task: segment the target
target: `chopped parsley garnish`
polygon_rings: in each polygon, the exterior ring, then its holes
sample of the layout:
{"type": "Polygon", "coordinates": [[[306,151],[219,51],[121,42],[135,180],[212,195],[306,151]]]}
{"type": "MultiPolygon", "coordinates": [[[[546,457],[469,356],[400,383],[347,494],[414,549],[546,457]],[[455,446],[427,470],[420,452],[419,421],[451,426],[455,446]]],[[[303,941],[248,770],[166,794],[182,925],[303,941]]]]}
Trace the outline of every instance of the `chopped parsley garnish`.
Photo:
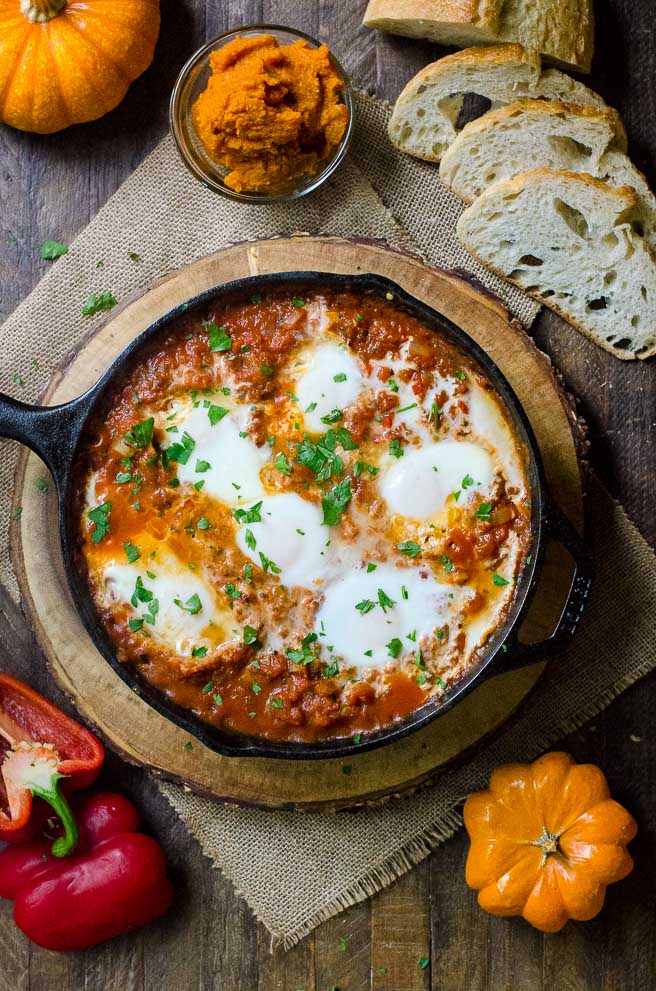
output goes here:
{"type": "Polygon", "coordinates": [[[223,419],[229,412],[229,410],[223,407],[211,403],[207,410],[208,416],[211,426],[215,425],[223,419]]]}
{"type": "Polygon", "coordinates": [[[303,299],[297,298],[293,298],[291,301],[294,306],[298,308],[305,306],[305,302],[303,299]]]}
{"type": "Polygon", "coordinates": [[[355,609],[359,611],[362,616],[366,615],[369,612],[375,608],[375,602],[369,599],[365,599],[355,605],[355,609]]]}
{"type": "Polygon", "coordinates": [[[202,611],[202,603],[198,595],[199,594],[194,594],[184,603],[179,599],[174,599],[174,602],[178,607],[192,615],[196,615],[202,611]]]}
{"type": "Polygon", "coordinates": [[[494,573],[492,579],[492,581],[495,586],[507,586],[510,582],[504,578],[500,574],[494,573]]]}
{"type": "Polygon", "coordinates": [[[245,644],[250,645],[255,645],[258,643],[257,630],[256,630],[250,626],[246,625],[243,630],[243,640],[245,644]]]}
{"type": "Polygon", "coordinates": [[[461,485],[462,489],[466,489],[474,485],[474,479],[468,473],[462,480],[461,485]]]}
{"type": "Polygon", "coordinates": [[[259,694],[262,690],[260,685],[256,682],[252,682],[250,687],[252,692],[255,694],[259,694]]]}
{"type": "Polygon", "coordinates": [[[428,958],[422,958],[418,960],[418,965],[421,970],[425,970],[429,965],[430,963],[430,959],[428,958]]]}
{"type": "Polygon", "coordinates": [[[132,477],[131,473],[121,472],[116,475],[115,483],[120,485],[125,484],[131,481],[132,477]]]}
{"type": "Polygon", "coordinates": [[[337,661],[332,661],[332,663],[324,668],[323,675],[328,678],[335,677],[339,672],[339,667],[337,661]]]}
{"type": "Polygon", "coordinates": [[[235,600],[239,599],[242,595],[241,591],[232,583],[227,583],[224,588],[227,594],[231,600],[235,600]]]}
{"type": "Polygon", "coordinates": [[[351,776],[350,775],[352,771],[352,765],[348,764],[346,764],[342,766],[342,773],[347,776],[351,776]]]}
{"type": "Polygon", "coordinates": [[[306,665],[317,659],[317,656],[310,646],[317,641],[318,637],[316,633],[310,632],[302,640],[300,650],[291,648],[287,648],[285,652],[287,657],[295,663],[306,665]]]}
{"type": "Polygon", "coordinates": [[[196,525],[198,530],[207,530],[211,528],[211,522],[204,517],[201,517],[198,521],[196,525]]]}
{"type": "Polygon", "coordinates": [[[46,240],[41,243],[40,250],[41,258],[45,260],[54,260],[68,253],[68,247],[62,243],[54,240],[46,240]]]}
{"type": "Polygon", "coordinates": [[[323,481],[333,477],[337,478],[342,475],[344,467],[343,459],[337,452],[337,443],[341,445],[344,450],[352,450],[357,447],[350,432],[345,427],[340,427],[335,430],[330,429],[318,442],[314,443],[308,434],[304,434],[302,443],[296,445],[297,449],[296,461],[313,471],[317,477],[317,481],[323,481]]]}
{"type": "Polygon", "coordinates": [[[118,302],[114,295],[109,291],[104,291],[99,294],[90,294],[82,310],[82,316],[86,318],[94,315],[100,312],[111,310],[118,302]]]}
{"type": "Polygon", "coordinates": [[[36,482],[36,486],[39,491],[44,493],[49,490],[49,483],[45,479],[41,478],[37,478],[36,482]]]}
{"type": "Polygon", "coordinates": [[[264,376],[268,378],[272,377],[275,373],[275,369],[271,366],[264,364],[260,365],[260,370],[264,376]]]}
{"type": "Polygon", "coordinates": [[[222,697],[220,694],[215,694],[214,693],[213,698],[214,703],[218,706],[222,706],[223,702],[222,697]]]}
{"type": "Polygon", "coordinates": [[[305,412],[305,413],[309,413],[314,411],[317,407],[317,403],[316,402],[312,402],[306,407],[305,412]]]}
{"type": "Polygon", "coordinates": [[[201,646],[199,647],[194,647],[192,650],[192,658],[202,658],[206,657],[207,653],[207,646],[201,646]]]}
{"type": "Polygon", "coordinates": [[[140,558],[141,555],[138,547],[136,545],[126,542],[123,545],[127,557],[128,563],[133,563],[140,558]]]}
{"type": "Polygon", "coordinates": [[[285,454],[283,452],[279,452],[274,461],[274,465],[276,469],[286,476],[290,476],[292,471],[292,466],[285,454]]]}
{"type": "Polygon", "coordinates": [[[322,523],[329,526],[336,525],[340,522],[341,517],[352,497],[352,493],[350,485],[350,479],[346,478],[322,497],[323,519],[322,523]]]}
{"type": "Polygon", "coordinates": [[[449,574],[453,571],[453,562],[446,553],[441,556],[441,563],[443,564],[445,572],[449,574]]]}
{"type": "Polygon", "coordinates": [[[202,321],[203,329],[208,333],[211,352],[222,352],[231,350],[232,344],[232,340],[225,327],[216,325],[213,321],[202,321]]]}
{"type": "Polygon", "coordinates": [[[389,452],[393,457],[399,458],[403,456],[404,452],[401,443],[400,439],[395,439],[391,441],[389,448],[389,452]]]}
{"type": "Polygon", "coordinates": [[[399,389],[398,385],[394,379],[390,378],[387,383],[391,391],[395,393],[398,393],[399,389]]]}
{"type": "Polygon", "coordinates": [[[442,410],[437,405],[437,403],[433,402],[430,408],[430,419],[434,424],[436,428],[439,427],[440,421],[442,414],[442,410]]]}
{"type": "MultiPolygon", "coordinates": [[[[260,501],[253,505],[250,509],[244,509],[238,508],[233,510],[233,515],[236,521],[241,524],[249,524],[261,522],[261,510],[263,503],[260,501]]],[[[253,542],[253,548],[255,545],[253,542]]]]}
{"type": "Polygon", "coordinates": [[[131,618],[128,623],[128,627],[131,632],[137,632],[143,628],[144,622],[144,618],[131,618]]]}
{"type": "Polygon", "coordinates": [[[269,570],[273,574],[280,574],[281,570],[275,563],[260,551],[259,554],[260,559],[262,568],[266,574],[269,570]]]}
{"type": "Polygon", "coordinates": [[[492,508],[492,502],[482,502],[478,507],[475,514],[474,513],[475,517],[484,521],[489,521],[492,508]]]}
{"type": "Polygon", "coordinates": [[[390,642],[386,644],[388,651],[389,656],[395,659],[399,657],[402,651],[403,647],[402,641],[398,638],[393,638],[390,642]]]}
{"type": "Polygon", "coordinates": [[[106,537],[110,531],[110,516],[112,505],[111,501],[107,501],[89,511],[89,518],[95,527],[92,537],[93,543],[98,543],[106,537]]]}
{"type": "Polygon", "coordinates": [[[395,601],[390,598],[380,587],[377,591],[379,603],[385,613],[389,607],[391,608],[395,605],[395,601]]]}
{"type": "Polygon", "coordinates": [[[215,687],[214,682],[210,680],[202,689],[203,693],[207,694],[211,693],[214,689],[215,687]]]}
{"type": "Polygon", "coordinates": [[[343,382],[347,380],[347,376],[346,373],[339,373],[333,376],[333,380],[335,383],[339,383],[343,382]]]}
{"type": "Polygon", "coordinates": [[[365,462],[357,460],[354,465],[354,474],[357,478],[365,472],[366,472],[373,477],[378,474],[379,469],[376,467],[365,462]]]}
{"type": "Polygon", "coordinates": [[[262,299],[262,295],[260,294],[254,294],[249,297],[249,301],[253,304],[257,304],[261,303],[262,299]]]}
{"type": "Polygon", "coordinates": [[[271,698],[270,703],[271,707],[278,709],[284,709],[284,704],[281,699],[277,698],[271,698]]]}
{"type": "Polygon", "coordinates": [[[367,573],[371,573],[377,569],[377,565],[371,562],[367,564],[367,573]]]}
{"type": "Polygon", "coordinates": [[[455,377],[462,381],[466,381],[466,374],[462,371],[457,371],[454,373],[455,377]]]}
{"type": "Polygon", "coordinates": [[[154,421],[154,417],[150,417],[136,424],[123,436],[130,446],[137,448],[146,448],[151,442],[153,437],[154,421]]]}
{"type": "Polygon", "coordinates": [[[397,545],[397,549],[406,556],[413,558],[419,555],[422,550],[416,541],[408,540],[402,542],[397,545]]]}
{"type": "Polygon", "coordinates": [[[247,529],[245,533],[245,540],[247,547],[251,550],[255,550],[256,546],[256,540],[251,530],[247,529]]]}
{"type": "Polygon", "coordinates": [[[415,408],[419,405],[415,402],[410,404],[396,410],[397,415],[398,414],[406,412],[415,408]]]}
{"type": "Polygon", "coordinates": [[[131,600],[131,604],[134,608],[138,608],[140,603],[150,603],[153,599],[153,592],[150,590],[145,588],[141,576],[137,576],[135,587],[131,600]]]}
{"type": "Polygon", "coordinates": [[[198,473],[204,473],[211,469],[211,465],[208,461],[204,460],[198,459],[195,466],[195,471],[198,473]]]}
{"type": "Polygon", "coordinates": [[[334,424],[338,422],[343,419],[343,411],[335,407],[334,409],[325,415],[321,417],[321,422],[327,424],[334,424]]]}
{"type": "Polygon", "coordinates": [[[195,447],[195,440],[185,431],[182,436],[182,440],[171,445],[162,452],[162,460],[165,467],[170,462],[186,465],[195,447]]]}

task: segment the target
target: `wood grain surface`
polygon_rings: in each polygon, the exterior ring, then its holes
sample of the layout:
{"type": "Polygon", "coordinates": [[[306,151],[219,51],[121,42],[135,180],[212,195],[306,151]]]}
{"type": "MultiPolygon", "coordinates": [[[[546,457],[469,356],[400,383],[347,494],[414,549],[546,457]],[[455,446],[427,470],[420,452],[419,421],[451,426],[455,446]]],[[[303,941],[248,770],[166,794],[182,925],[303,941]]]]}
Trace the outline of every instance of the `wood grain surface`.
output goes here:
{"type": "MultiPolygon", "coordinates": [[[[149,707],[113,672],[92,642],[71,600],[61,560],[57,503],[54,490],[45,499],[37,484],[43,463],[26,449],[20,460],[13,505],[21,509],[20,522],[12,530],[12,557],[27,612],[57,684],[115,752],[202,793],[236,804],[330,812],[349,807],[373,804],[418,788],[507,720],[534,688],[544,669],[544,662],[490,678],[439,720],[390,746],[352,757],[353,775],[343,774],[343,760],[322,761],[320,776],[313,761],[225,758],[199,743],[187,750],[188,733],[149,707]]],[[[114,311],[111,320],[87,336],[71,361],[70,355],[52,377],[43,401],[56,406],[85,393],[99,376],[142,331],[170,311],[210,288],[250,275],[306,270],[347,274],[372,272],[396,281],[404,290],[434,307],[470,335],[489,354],[509,381],[530,421],[541,452],[548,488],[574,526],[583,527],[583,500],[578,455],[584,445],[584,432],[547,358],[498,302],[455,275],[426,267],[415,256],[372,243],[332,237],[295,236],[232,245],[157,281],[155,286],[114,311]]],[[[550,543],[540,573],[536,592],[519,634],[523,643],[541,642],[553,634],[572,582],[572,562],[564,548],[550,543]]]]}
{"type": "MultiPolygon", "coordinates": [[[[637,868],[627,880],[610,889],[605,910],[596,921],[566,928],[561,935],[543,936],[516,920],[494,919],[481,913],[463,878],[467,841],[461,832],[392,888],[324,925],[290,953],[271,953],[268,936],[177,821],[147,775],[109,757],[104,781],[128,792],[140,803],[148,828],[164,843],[180,894],[176,912],[159,925],[79,955],[57,957],[29,945],[12,926],[10,905],[0,904],[0,991],[162,991],[333,991],[645,991],[654,987],[656,970],[656,746],[652,727],[656,696],[656,677],[652,675],[624,694],[586,728],[562,741],[577,759],[601,763],[615,795],[628,805],[640,823],[633,849],[637,868]],[[425,970],[417,962],[430,957],[425,970]]],[[[168,94],[177,71],[189,53],[213,33],[259,20],[292,24],[328,41],[357,81],[390,100],[417,69],[441,53],[437,46],[377,35],[360,27],[366,0],[162,0],[163,27],[154,67],[133,87],[121,107],[101,122],[43,139],[0,128],[0,320],[10,312],[45,272],[37,247],[44,238],[72,239],[165,132],[168,94]]],[[[655,485],[656,387],[653,363],[621,363],[593,347],[552,314],[542,314],[535,328],[536,341],[552,356],[591,426],[592,463],[648,539],[656,543],[655,485]]],[[[656,36],[653,0],[596,0],[597,46],[591,83],[624,115],[635,163],[656,182],[656,36]]],[[[0,668],[26,678],[61,703],[21,613],[0,590],[0,668]]],[[[6,378],[1,387],[17,392],[6,378]]]]}

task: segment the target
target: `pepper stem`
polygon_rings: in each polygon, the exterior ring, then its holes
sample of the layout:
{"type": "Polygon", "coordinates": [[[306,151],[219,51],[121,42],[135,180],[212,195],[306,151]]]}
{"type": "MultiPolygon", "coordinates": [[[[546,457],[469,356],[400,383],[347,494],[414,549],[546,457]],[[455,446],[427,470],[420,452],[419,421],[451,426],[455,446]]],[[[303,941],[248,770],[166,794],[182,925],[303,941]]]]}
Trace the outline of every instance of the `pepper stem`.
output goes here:
{"type": "Polygon", "coordinates": [[[62,822],[64,829],[64,835],[56,840],[51,848],[51,852],[54,857],[62,858],[70,855],[77,845],[79,836],[76,822],[67,800],[60,791],[59,781],[66,776],[56,773],[52,778],[52,788],[46,788],[35,784],[29,785],[32,795],[41,799],[50,805],[57,816],[62,822]]]}
{"type": "Polygon", "coordinates": [[[24,17],[32,23],[46,23],[59,15],[66,4],[68,0],[20,0],[20,10],[24,17]]]}

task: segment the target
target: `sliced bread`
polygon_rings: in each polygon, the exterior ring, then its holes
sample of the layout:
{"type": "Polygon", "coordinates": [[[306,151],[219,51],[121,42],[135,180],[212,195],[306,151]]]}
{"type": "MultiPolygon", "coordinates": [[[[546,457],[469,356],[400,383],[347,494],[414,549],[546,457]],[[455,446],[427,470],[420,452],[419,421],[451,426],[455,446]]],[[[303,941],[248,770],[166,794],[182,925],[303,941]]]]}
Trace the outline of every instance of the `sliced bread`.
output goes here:
{"type": "Polygon", "coordinates": [[[593,0],[370,0],[363,20],[366,26],[405,36],[425,38],[439,43],[461,47],[504,42],[517,42],[540,52],[552,61],[564,67],[586,72],[590,70],[594,44],[593,0]]]}
{"type": "Polygon", "coordinates": [[[541,101],[523,100],[486,114],[466,125],[444,154],[440,166],[440,178],[462,199],[470,203],[493,183],[529,170],[537,165],[546,169],[586,173],[618,186],[631,185],[638,194],[636,220],[652,251],[656,253],[656,200],[644,177],[632,164],[625,153],[626,137],[619,117],[614,110],[541,101]]]}
{"type": "Polygon", "coordinates": [[[536,169],[490,185],[461,216],[456,231],[465,247],[486,265],[562,315],[603,348],[623,359],[646,358],[656,352],[656,264],[644,240],[634,228],[638,194],[630,187],[614,187],[586,174],[536,169]]]}
{"type": "Polygon", "coordinates": [[[515,102],[520,98],[545,99],[558,102],[605,107],[603,99],[583,84],[556,69],[542,70],[539,54],[520,45],[502,45],[488,48],[472,48],[446,57],[425,67],[407,84],[397,99],[389,126],[390,139],[401,151],[429,161],[438,161],[458,134],[458,120],[465,94],[474,93],[487,99],[496,107],[515,102]]]}

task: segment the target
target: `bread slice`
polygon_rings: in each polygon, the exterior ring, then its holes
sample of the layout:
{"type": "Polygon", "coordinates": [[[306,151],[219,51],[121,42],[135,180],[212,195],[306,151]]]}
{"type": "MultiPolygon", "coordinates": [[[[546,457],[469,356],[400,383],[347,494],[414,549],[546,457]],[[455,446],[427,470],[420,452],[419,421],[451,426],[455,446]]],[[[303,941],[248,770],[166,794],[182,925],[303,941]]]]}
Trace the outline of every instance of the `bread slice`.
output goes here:
{"type": "Polygon", "coordinates": [[[493,183],[529,170],[537,165],[548,169],[587,173],[617,186],[630,185],[638,192],[637,219],[639,214],[641,230],[652,252],[656,253],[656,199],[645,179],[625,155],[626,136],[618,114],[613,110],[525,99],[488,113],[466,125],[445,153],[440,164],[440,176],[456,195],[470,203],[493,183]]]}
{"type": "Polygon", "coordinates": [[[615,187],[585,174],[536,169],[490,185],[461,216],[456,229],[460,240],[480,261],[562,315],[596,343],[621,359],[646,358],[656,353],[656,264],[643,238],[633,227],[638,196],[631,187],[615,187]]]}
{"type": "Polygon", "coordinates": [[[557,102],[605,107],[603,99],[583,84],[556,69],[542,70],[539,54],[520,45],[502,45],[488,48],[471,48],[446,57],[425,67],[404,88],[396,102],[389,126],[390,139],[401,151],[429,161],[438,161],[458,134],[457,125],[465,94],[473,93],[486,98],[496,107],[515,102],[520,98],[545,99],[557,102]]]}
{"type": "Polygon", "coordinates": [[[424,38],[443,44],[461,47],[506,42],[518,42],[541,53],[557,65],[589,73],[593,53],[594,41],[593,0],[370,0],[364,18],[364,25],[404,36],[424,38]]]}

